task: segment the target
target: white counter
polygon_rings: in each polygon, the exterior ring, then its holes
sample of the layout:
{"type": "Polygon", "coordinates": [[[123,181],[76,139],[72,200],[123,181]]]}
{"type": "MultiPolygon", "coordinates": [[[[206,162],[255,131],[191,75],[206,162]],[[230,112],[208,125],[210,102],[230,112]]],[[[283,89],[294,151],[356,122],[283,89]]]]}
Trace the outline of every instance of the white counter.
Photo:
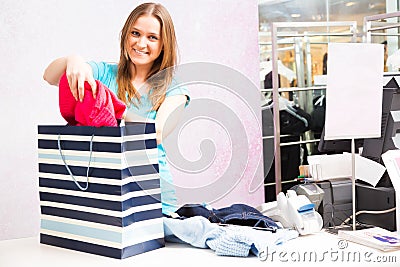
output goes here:
{"type": "Polygon", "coordinates": [[[134,256],[126,259],[120,260],[40,244],[37,237],[0,241],[0,267],[22,266],[45,267],[93,267],[102,267],[125,266],[135,267],[142,266],[186,266],[191,267],[191,265],[209,267],[216,266],[230,267],[239,266],[243,267],[264,266],[289,266],[293,265],[300,266],[344,266],[400,266],[400,251],[384,253],[374,249],[340,240],[337,236],[323,232],[300,237],[283,244],[275,253],[263,254],[265,259],[261,260],[252,255],[244,258],[221,256],[216,255],[213,250],[196,248],[190,245],[173,243],[166,243],[166,247],[134,256]]]}

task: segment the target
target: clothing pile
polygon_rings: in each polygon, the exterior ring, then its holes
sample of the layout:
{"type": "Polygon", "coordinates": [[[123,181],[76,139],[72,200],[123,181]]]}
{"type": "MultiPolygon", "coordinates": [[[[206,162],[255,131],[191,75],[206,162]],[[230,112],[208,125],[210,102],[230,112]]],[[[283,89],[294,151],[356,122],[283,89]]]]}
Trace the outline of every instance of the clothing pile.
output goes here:
{"type": "Polygon", "coordinates": [[[279,226],[270,218],[264,215],[256,209],[245,204],[234,204],[228,207],[217,209],[210,208],[204,205],[198,204],[187,204],[178,209],[174,215],[164,217],[164,228],[165,240],[168,242],[186,243],[199,248],[211,248],[217,255],[224,256],[229,256],[246,257],[252,254],[258,256],[267,250],[272,251],[276,250],[276,247],[287,241],[298,237],[298,232],[290,229],[283,229],[279,226]]]}

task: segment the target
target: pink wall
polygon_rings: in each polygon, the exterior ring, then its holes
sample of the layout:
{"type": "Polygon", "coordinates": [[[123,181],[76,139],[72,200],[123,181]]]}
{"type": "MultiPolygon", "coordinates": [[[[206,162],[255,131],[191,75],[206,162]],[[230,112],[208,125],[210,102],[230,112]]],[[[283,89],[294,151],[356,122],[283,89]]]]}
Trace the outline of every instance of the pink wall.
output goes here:
{"type": "Polygon", "coordinates": [[[188,87],[191,93],[192,102],[187,109],[183,123],[176,133],[175,140],[166,142],[168,157],[173,167],[174,181],[177,187],[180,203],[198,203],[206,202],[218,207],[236,203],[247,203],[255,206],[264,202],[263,180],[261,119],[259,86],[258,13],[257,1],[226,0],[226,1],[205,0],[201,1],[181,1],[175,2],[163,1],[171,11],[176,27],[181,54],[182,72],[187,68],[192,68],[193,72],[183,78],[192,82],[188,87]],[[176,157],[175,153],[180,153],[182,157],[176,157]],[[202,61],[205,65],[195,65],[202,61]],[[182,158],[188,160],[183,165],[182,158]],[[180,149],[174,149],[177,143],[180,149]],[[207,73],[202,75],[196,72],[207,73]]]}
{"type": "MultiPolygon", "coordinates": [[[[181,52],[181,62],[189,65],[198,62],[218,63],[206,71],[207,77],[201,79],[218,81],[214,85],[197,83],[188,86],[192,96],[192,103],[188,108],[182,126],[174,134],[181,136],[176,138],[183,160],[175,161],[174,153],[169,154],[178,192],[180,203],[206,200],[217,207],[235,202],[247,203],[257,205],[264,201],[263,188],[249,185],[254,180],[256,185],[262,180],[261,139],[258,86],[258,16],[256,0],[162,0],[163,4],[169,9],[174,20],[181,52]],[[203,155],[199,154],[200,144],[204,146],[203,155]],[[222,70],[215,70],[215,66],[223,66],[222,70]],[[234,76],[223,76],[234,71],[234,76]]],[[[37,124],[63,124],[64,120],[59,115],[57,90],[43,81],[42,77],[44,69],[51,60],[64,55],[79,54],[88,59],[96,60],[117,61],[119,56],[119,33],[126,18],[134,6],[143,1],[119,0],[117,6],[114,0],[71,0],[67,1],[49,0],[37,1],[5,0],[0,2],[0,57],[5,67],[0,68],[0,82],[3,131],[1,135],[0,172],[0,240],[38,235],[40,216],[38,189],[37,148],[37,124]]]]}

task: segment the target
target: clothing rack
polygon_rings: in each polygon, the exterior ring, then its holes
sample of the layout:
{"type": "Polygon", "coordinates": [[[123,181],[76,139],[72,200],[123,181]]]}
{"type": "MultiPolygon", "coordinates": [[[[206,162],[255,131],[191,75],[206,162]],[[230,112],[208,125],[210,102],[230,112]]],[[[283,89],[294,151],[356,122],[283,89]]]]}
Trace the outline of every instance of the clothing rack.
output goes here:
{"type": "Polygon", "coordinates": [[[398,28],[400,27],[400,23],[396,22],[393,23],[389,22],[391,19],[399,18],[400,16],[400,11],[396,12],[374,15],[364,17],[364,30],[365,38],[364,42],[369,43],[371,43],[371,40],[373,35],[387,36],[400,36],[400,34],[398,33],[376,33],[376,31],[379,31],[398,28]],[[374,27],[374,23],[377,24],[382,25],[384,26],[378,26],[374,27]],[[381,21],[384,20],[389,20],[389,21],[383,22],[381,21]]]}
{"type": "MultiPolygon", "coordinates": [[[[341,22],[279,22],[271,23],[272,51],[272,82],[273,86],[272,90],[273,94],[273,112],[274,134],[275,178],[276,194],[282,192],[281,165],[281,150],[280,133],[279,94],[282,90],[279,89],[278,63],[278,57],[277,53],[279,48],[278,38],[297,37],[297,38],[301,37],[306,38],[316,36],[347,36],[351,37],[351,42],[356,42],[357,26],[357,22],[353,21],[345,21],[341,22]],[[279,28],[307,28],[307,32],[292,34],[294,33],[280,33],[279,28]],[[335,27],[348,27],[349,31],[340,33],[330,31],[335,27]],[[325,32],[309,32],[310,28],[315,28],[318,27],[326,27],[327,31],[325,32]]],[[[305,87],[301,85],[297,90],[309,90],[313,87],[305,87]]],[[[311,59],[307,59],[308,62],[311,59]]],[[[309,83],[310,79],[308,79],[309,83]]]]}
{"type": "MultiPolygon", "coordinates": [[[[309,87],[282,87],[278,88],[278,92],[291,92],[300,91],[317,90],[326,89],[326,86],[311,86],[309,87]]],[[[261,92],[271,92],[274,90],[272,89],[261,89],[261,92]]]]}
{"type": "MultiPolygon", "coordinates": [[[[400,11],[395,12],[387,13],[376,15],[368,16],[364,17],[364,31],[363,42],[368,43],[372,43],[372,36],[385,36],[387,43],[387,52],[390,56],[399,50],[399,39],[400,33],[399,35],[400,22],[399,24],[400,11]],[[385,31],[383,32],[376,32],[378,31],[385,31]]],[[[392,71],[389,65],[387,70],[392,71]]]]}

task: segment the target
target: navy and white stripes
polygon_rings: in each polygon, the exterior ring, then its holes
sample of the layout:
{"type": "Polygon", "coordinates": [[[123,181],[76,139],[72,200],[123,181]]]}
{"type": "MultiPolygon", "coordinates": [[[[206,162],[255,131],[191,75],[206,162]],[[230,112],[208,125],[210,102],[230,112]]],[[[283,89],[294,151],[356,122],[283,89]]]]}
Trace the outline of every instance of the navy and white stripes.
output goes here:
{"type": "Polygon", "coordinates": [[[41,213],[41,243],[82,251],[115,258],[124,258],[164,246],[163,221],[162,223],[160,179],[158,172],[158,152],[155,137],[154,123],[136,123],[120,127],[103,127],[99,128],[79,126],[38,126],[39,182],[41,213]],[[82,186],[89,182],[88,190],[82,190],[74,183],[63,162],[57,142],[60,137],[62,154],[77,182],[82,186]],[[93,135],[92,152],[88,177],[86,177],[90,151],[90,141],[93,135]]]}

